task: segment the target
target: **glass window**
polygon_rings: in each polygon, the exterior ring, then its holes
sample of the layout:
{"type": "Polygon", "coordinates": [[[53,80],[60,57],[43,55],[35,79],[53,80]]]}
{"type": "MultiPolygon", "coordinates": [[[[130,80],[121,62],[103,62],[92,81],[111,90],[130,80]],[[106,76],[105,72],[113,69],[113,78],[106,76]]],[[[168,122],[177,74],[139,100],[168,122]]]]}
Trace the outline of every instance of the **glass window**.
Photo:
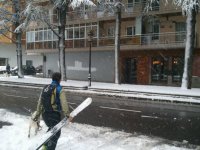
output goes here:
{"type": "Polygon", "coordinates": [[[152,78],[152,82],[165,82],[167,81],[168,69],[168,58],[166,57],[159,56],[157,57],[153,57],[152,60],[152,65],[151,70],[152,76],[151,80],[152,78]]]}
{"type": "Polygon", "coordinates": [[[35,41],[39,41],[39,32],[37,30],[35,33],[35,41]]]}
{"type": "Polygon", "coordinates": [[[159,38],[160,29],[160,25],[158,20],[157,20],[153,22],[152,29],[153,37],[152,35],[152,40],[158,40],[159,38]]]}
{"type": "Polygon", "coordinates": [[[44,40],[47,40],[48,38],[47,33],[48,35],[48,31],[46,30],[44,30],[44,40]]]}
{"type": "Polygon", "coordinates": [[[96,38],[97,36],[97,26],[92,26],[93,33],[93,37],[96,38]]]}
{"type": "Polygon", "coordinates": [[[73,39],[73,28],[68,28],[70,29],[66,29],[66,39],[73,39]]]}
{"type": "Polygon", "coordinates": [[[107,34],[109,37],[113,37],[114,36],[115,28],[112,26],[108,28],[108,30],[107,34]]]}
{"type": "Polygon", "coordinates": [[[85,38],[85,27],[81,27],[80,30],[80,38],[85,38]]]}
{"type": "Polygon", "coordinates": [[[27,42],[34,42],[34,34],[35,36],[34,32],[30,31],[31,32],[27,32],[26,37],[27,42]]]}
{"type": "Polygon", "coordinates": [[[38,34],[39,37],[38,38],[39,41],[43,41],[43,31],[39,31],[38,34]]]}
{"type": "Polygon", "coordinates": [[[126,30],[126,34],[129,36],[135,35],[135,27],[127,27],[126,30]]]}
{"type": "Polygon", "coordinates": [[[183,57],[176,57],[172,58],[172,78],[173,82],[181,82],[182,77],[183,73],[183,69],[184,63],[183,57]]]}
{"type": "Polygon", "coordinates": [[[74,28],[74,38],[79,38],[80,37],[79,34],[79,28],[74,28]]]}
{"type": "MultiPolygon", "coordinates": [[[[53,40],[58,40],[58,36],[57,35],[53,33],[53,40]]],[[[55,30],[56,33],[58,33],[58,30],[55,30]]]]}
{"type": "Polygon", "coordinates": [[[159,5],[160,7],[159,0],[156,0],[152,2],[152,11],[159,11],[159,5]]]}
{"type": "Polygon", "coordinates": [[[184,22],[176,22],[175,27],[176,33],[176,37],[175,37],[177,42],[184,42],[186,38],[186,23],[184,22]]]}
{"type": "Polygon", "coordinates": [[[133,7],[133,0],[128,0],[128,7],[133,7]]]}
{"type": "Polygon", "coordinates": [[[50,30],[48,30],[48,34],[47,37],[48,35],[48,40],[51,41],[52,41],[53,38],[52,37],[53,33],[52,35],[53,32],[50,30]]]}

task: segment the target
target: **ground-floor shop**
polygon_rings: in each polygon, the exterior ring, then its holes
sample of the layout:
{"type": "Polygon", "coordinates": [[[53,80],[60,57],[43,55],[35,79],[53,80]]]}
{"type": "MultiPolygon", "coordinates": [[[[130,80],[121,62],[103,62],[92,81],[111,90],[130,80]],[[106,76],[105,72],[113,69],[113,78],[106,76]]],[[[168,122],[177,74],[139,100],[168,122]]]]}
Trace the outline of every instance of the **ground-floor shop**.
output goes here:
{"type": "MultiPolygon", "coordinates": [[[[176,86],[180,86],[182,79],[184,63],[184,49],[174,49],[170,50],[148,50],[142,51],[144,50],[136,51],[122,51],[121,54],[121,79],[123,83],[134,84],[148,84],[176,86]]],[[[194,57],[193,70],[193,77],[195,80],[199,80],[200,76],[200,55],[199,50],[196,50],[195,53],[194,57]]]]}
{"type": "MultiPolygon", "coordinates": [[[[184,49],[172,49],[170,50],[129,50],[127,51],[121,50],[120,55],[120,77],[121,83],[132,84],[136,84],[147,85],[151,84],[155,85],[159,85],[180,86],[182,79],[184,63],[184,49]]],[[[115,76],[115,69],[114,50],[110,51],[92,51],[91,64],[92,81],[103,82],[114,82],[115,76]]],[[[88,80],[89,64],[89,51],[80,51],[74,52],[70,51],[65,53],[66,55],[65,59],[66,63],[66,67],[67,79],[76,80],[88,80]]],[[[59,70],[59,64],[58,53],[55,52],[53,53],[44,54],[45,56],[44,62],[45,74],[48,77],[50,77],[52,73],[59,70]]],[[[200,84],[199,79],[200,81],[200,50],[196,50],[195,53],[193,67],[193,78],[197,81],[199,81],[194,84],[200,84]]]]}

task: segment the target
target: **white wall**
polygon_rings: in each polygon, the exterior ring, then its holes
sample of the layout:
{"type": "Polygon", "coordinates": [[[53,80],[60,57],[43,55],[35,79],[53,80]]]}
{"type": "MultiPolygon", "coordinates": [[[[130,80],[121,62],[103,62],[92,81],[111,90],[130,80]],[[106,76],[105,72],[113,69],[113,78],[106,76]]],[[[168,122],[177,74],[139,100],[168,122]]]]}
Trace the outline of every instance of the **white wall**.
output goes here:
{"type": "MultiPolygon", "coordinates": [[[[11,67],[13,67],[17,66],[17,61],[16,48],[15,44],[2,44],[1,42],[0,47],[0,58],[8,58],[8,63],[9,63],[11,67]]],[[[43,57],[41,56],[32,56],[34,55],[27,56],[25,52],[24,47],[22,53],[23,63],[22,61],[23,65],[26,65],[26,60],[32,60],[33,62],[33,66],[36,67],[43,64],[43,57]]]]}
{"type": "MultiPolygon", "coordinates": [[[[98,52],[96,51],[92,51],[91,69],[92,75],[92,79],[93,81],[110,82],[114,82],[114,50],[112,51],[102,51],[98,52]]],[[[88,60],[89,56],[88,52],[66,52],[66,61],[67,77],[68,79],[79,80],[88,80],[88,69],[89,71],[88,64],[88,60]]],[[[47,57],[46,62],[46,74],[48,74],[48,70],[55,72],[59,71],[58,62],[58,54],[56,53],[52,53],[50,54],[46,54],[47,57]]]]}

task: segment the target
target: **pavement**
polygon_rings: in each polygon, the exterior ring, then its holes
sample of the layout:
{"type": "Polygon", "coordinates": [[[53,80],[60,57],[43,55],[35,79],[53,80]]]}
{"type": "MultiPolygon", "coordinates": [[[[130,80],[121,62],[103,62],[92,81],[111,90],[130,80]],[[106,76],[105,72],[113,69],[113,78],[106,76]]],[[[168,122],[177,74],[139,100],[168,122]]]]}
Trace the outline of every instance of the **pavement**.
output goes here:
{"type": "MultiPolygon", "coordinates": [[[[88,81],[66,80],[68,81],[62,81],[61,84],[64,88],[68,90],[81,92],[84,93],[93,93],[120,96],[131,97],[135,97],[138,99],[145,99],[157,101],[167,101],[179,103],[198,104],[199,106],[200,102],[200,88],[193,88],[189,90],[183,89],[180,88],[182,87],[159,86],[151,85],[144,85],[122,84],[109,83],[97,82],[92,82],[91,86],[88,86],[88,81]]],[[[0,83],[1,85],[24,86],[30,86],[41,87],[46,84],[50,84],[51,80],[50,78],[39,78],[28,76],[23,77],[25,78],[19,78],[15,76],[11,76],[13,77],[0,77],[0,83]]]]}

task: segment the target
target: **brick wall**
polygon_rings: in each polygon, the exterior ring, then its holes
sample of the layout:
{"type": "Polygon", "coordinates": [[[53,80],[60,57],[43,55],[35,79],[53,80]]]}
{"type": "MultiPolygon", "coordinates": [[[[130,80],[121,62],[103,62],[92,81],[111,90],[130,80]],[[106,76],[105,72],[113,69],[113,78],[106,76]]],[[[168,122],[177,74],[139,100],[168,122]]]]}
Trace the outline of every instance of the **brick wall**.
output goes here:
{"type": "Polygon", "coordinates": [[[149,57],[145,56],[140,56],[138,57],[137,68],[137,84],[149,84],[149,66],[148,68],[149,61],[149,57]]]}
{"type": "Polygon", "coordinates": [[[193,76],[197,76],[200,77],[200,56],[196,56],[194,57],[193,66],[193,74],[192,72],[193,76]]]}

